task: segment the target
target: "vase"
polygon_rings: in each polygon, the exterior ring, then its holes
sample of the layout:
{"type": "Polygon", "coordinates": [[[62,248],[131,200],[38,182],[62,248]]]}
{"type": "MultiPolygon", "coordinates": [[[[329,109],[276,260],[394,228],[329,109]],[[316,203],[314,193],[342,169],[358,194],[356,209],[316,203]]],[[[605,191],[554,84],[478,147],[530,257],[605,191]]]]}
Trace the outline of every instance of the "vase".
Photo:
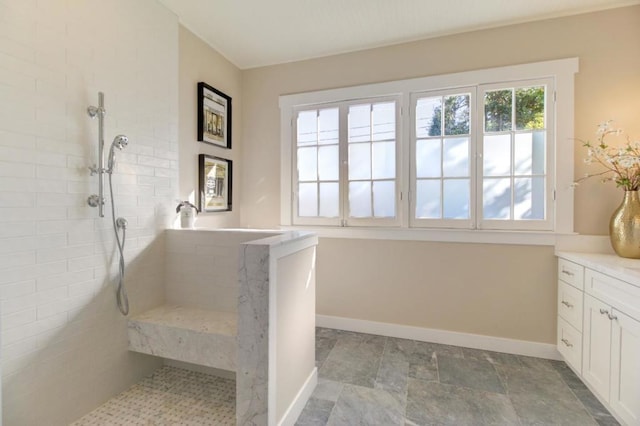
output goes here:
{"type": "Polygon", "coordinates": [[[628,258],[640,259],[640,199],[637,191],[625,191],[623,200],[621,204],[612,215],[609,226],[610,236],[612,246],[617,255],[621,257],[628,258]]]}

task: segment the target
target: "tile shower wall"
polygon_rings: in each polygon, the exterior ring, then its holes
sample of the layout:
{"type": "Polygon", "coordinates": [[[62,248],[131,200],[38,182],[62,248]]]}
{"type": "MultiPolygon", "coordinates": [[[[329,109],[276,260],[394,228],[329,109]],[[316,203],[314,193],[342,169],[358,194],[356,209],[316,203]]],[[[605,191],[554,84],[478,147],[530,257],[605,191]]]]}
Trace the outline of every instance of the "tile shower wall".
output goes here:
{"type": "Polygon", "coordinates": [[[97,177],[90,177],[87,167],[96,161],[98,121],[91,121],[86,113],[87,106],[97,104],[97,91],[105,92],[106,119],[105,138],[106,147],[120,132],[130,137],[129,147],[117,154],[118,163],[113,178],[118,215],[129,220],[125,253],[128,267],[127,278],[132,314],[163,302],[164,247],[161,233],[174,218],[172,211],[177,194],[178,23],[176,17],[154,0],[0,0],[0,306],[3,415],[5,425],[69,424],[156,367],[159,361],[127,351],[126,321],[116,309],[114,286],[117,261],[108,207],[104,219],[97,218],[97,210],[86,206],[87,195],[97,192],[97,177]]]}

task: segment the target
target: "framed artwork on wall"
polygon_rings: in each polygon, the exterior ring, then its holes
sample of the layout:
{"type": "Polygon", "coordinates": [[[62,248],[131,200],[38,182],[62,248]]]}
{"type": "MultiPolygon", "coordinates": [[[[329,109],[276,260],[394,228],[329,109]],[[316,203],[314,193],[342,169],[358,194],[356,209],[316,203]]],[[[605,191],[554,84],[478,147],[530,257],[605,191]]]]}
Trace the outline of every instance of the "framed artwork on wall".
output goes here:
{"type": "Polygon", "coordinates": [[[203,82],[198,82],[198,141],[230,149],[231,145],[232,107],[232,98],[203,82]]]}
{"type": "Polygon", "coordinates": [[[232,211],[232,161],[225,159],[205,154],[199,154],[199,205],[201,212],[209,212],[232,211]]]}

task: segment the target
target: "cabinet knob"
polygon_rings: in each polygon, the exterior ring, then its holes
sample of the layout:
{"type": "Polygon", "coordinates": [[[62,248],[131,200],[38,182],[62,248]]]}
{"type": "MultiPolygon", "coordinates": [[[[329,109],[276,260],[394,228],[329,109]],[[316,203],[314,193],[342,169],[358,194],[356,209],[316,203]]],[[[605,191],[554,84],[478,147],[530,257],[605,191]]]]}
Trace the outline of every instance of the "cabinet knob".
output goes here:
{"type": "Polygon", "coordinates": [[[570,343],[566,338],[562,338],[561,340],[567,347],[571,347],[574,345],[570,343]]]}
{"type": "Polygon", "coordinates": [[[609,311],[606,309],[601,308],[599,311],[601,312],[599,313],[605,315],[609,315],[609,311]]]}
{"type": "Polygon", "coordinates": [[[568,302],[563,300],[561,303],[566,306],[568,307],[566,308],[573,308],[574,305],[568,302]]]}
{"type": "Polygon", "coordinates": [[[562,271],[562,273],[567,275],[571,277],[575,275],[571,272],[564,269],[562,269],[561,273],[562,271]]]}
{"type": "Polygon", "coordinates": [[[607,313],[608,318],[613,321],[613,320],[617,320],[618,319],[617,316],[609,313],[607,313]]]}

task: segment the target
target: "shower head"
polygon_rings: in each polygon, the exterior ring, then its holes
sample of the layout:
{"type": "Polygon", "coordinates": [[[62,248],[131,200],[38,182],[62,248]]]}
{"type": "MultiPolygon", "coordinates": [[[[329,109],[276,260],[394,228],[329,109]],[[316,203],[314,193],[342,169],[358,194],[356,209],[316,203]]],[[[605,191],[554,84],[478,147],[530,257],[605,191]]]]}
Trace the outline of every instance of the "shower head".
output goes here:
{"type": "Polygon", "coordinates": [[[119,135],[114,138],[112,145],[116,147],[121,150],[125,148],[128,144],[129,140],[127,136],[123,135],[119,135]]]}
{"type": "Polygon", "coordinates": [[[115,154],[114,147],[122,151],[128,144],[129,140],[127,136],[123,135],[117,135],[114,139],[110,148],[109,153],[106,172],[111,174],[115,165],[115,154]]]}

